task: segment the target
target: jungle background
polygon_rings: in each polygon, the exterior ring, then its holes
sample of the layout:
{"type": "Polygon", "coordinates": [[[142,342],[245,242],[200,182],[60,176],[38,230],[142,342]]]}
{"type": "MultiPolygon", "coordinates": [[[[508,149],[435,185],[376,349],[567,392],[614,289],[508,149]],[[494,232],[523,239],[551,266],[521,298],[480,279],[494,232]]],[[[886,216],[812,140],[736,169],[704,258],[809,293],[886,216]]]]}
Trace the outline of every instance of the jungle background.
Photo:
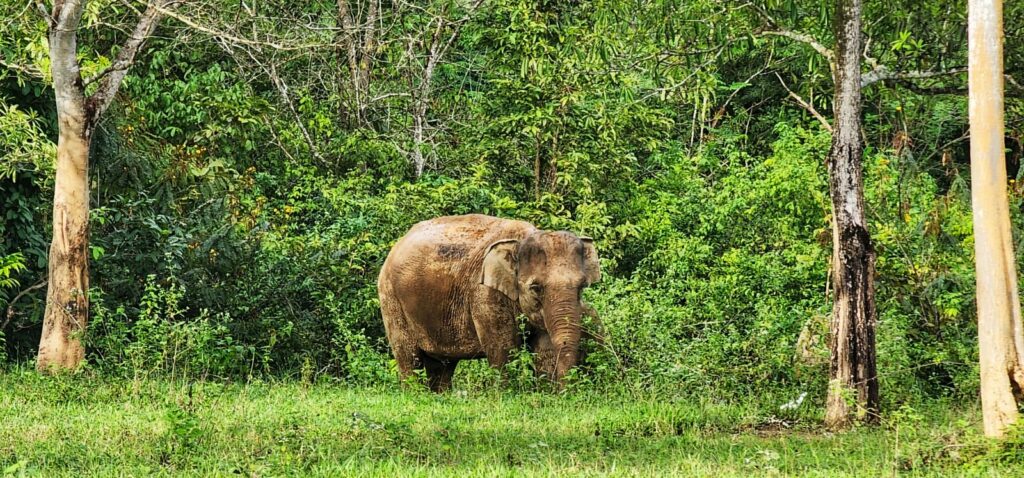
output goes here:
{"type": "MultiPolygon", "coordinates": [[[[590,393],[616,389],[728,400],[755,396],[783,403],[806,392],[808,406],[821,407],[827,382],[831,207],[824,161],[830,145],[832,11],[829,2],[778,0],[735,2],[687,0],[288,1],[184,2],[148,42],[94,137],[90,170],[92,310],[87,340],[87,369],[106,377],[153,376],[214,381],[281,380],[398,386],[378,308],[375,280],[389,247],[414,223],[444,214],[482,213],[527,220],[543,228],[568,230],[596,238],[605,278],[584,293],[602,317],[609,341],[593,345],[567,389],[590,393]]],[[[864,114],[865,194],[877,261],[878,361],[884,410],[902,410],[923,403],[976,401],[978,385],[966,94],[966,5],[964,1],[868,0],[864,4],[865,64],[864,114]]],[[[47,66],[45,26],[30,3],[5,0],[0,35],[0,366],[18,371],[35,357],[43,314],[57,125],[47,66]]],[[[1006,2],[1007,176],[1019,252],[1024,188],[1019,182],[1024,120],[1024,3],[1006,2]]],[[[126,32],[112,26],[131,22],[143,3],[96,0],[88,3],[80,36],[84,77],[109,65],[126,32]]],[[[524,351],[512,365],[511,389],[536,389],[524,351]]],[[[462,365],[456,380],[488,380],[483,363],[462,365]]]]}
{"type": "MultiPolygon", "coordinates": [[[[435,216],[476,212],[516,218],[597,238],[606,280],[586,292],[607,326],[611,346],[589,354],[587,378],[599,384],[626,374],[633,383],[740,395],[758,388],[822,391],[829,298],[829,205],[824,163],[830,134],[798,101],[828,114],[832,87],[826,58],[806,43],[764,32],[790,30],[829,45],[831,12],[823,3],[786,1],[728,5],[715,2],[497,2],[364,4],[269,2],[254,6],[190,4],[178,16],[206,32],[169,17],[126,79],[125,89],[95,137],[91,169],[93,322],[88,338],[90,366],[117,373],[184,365],[192,372],[224,378],[307,372],[360,383],[392,380],[375,291],[375,277],[392,243],[414,223],[435,216]]],[[[879,81],[865,89],[866,189],[872,237],[878,250],[879,368],[889,400],[948,395],[975,396],[977,383],[964,72],[924,79],[879,81]]],[[[36,348],[45,289],[30,289],[45,276],[55,131],[54,102],[45,77],[45,37],[28,10],[21,21],[7,21],[1,53],[9,64],[38,65],[36,70],[4,69],[2,84],[2,222],[4,362],[30,360],[36,348]]],[[[868,56],[892,71],[950,71],[966,65],[965,5],[868,1],[865,12],[868,56]]],[[[1015,211],[1023,191],[1016,187],[1021,152],[1022,90],[1013,77],[1024,60],[1019,27],[1024,11],[1011,5],[1007,12],[1008,164],[1015,211]]],[[[91,2],[84,33],[105,31],[83,55],[102,66],[118,36],[100,27],[133,10],[118,2],[91,2]]]]}

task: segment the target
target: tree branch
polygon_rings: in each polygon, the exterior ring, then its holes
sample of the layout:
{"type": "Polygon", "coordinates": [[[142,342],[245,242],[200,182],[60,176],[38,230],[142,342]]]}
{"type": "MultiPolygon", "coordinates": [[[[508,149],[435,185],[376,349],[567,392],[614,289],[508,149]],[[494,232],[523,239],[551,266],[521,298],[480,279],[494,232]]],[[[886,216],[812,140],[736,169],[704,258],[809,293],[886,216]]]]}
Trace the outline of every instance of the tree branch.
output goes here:
{"type": "Polygon", "coordinates": [[[826,118],[817,111],[813,106],[791,90],[788,87],[782,79],[781,76],[776,73],[776,75],[784,89],[788,92],[790,98],[792,98],[803,108],[815,117],[829,133],[833,133],[833,128],[826,118]]]}
{"type": "Polygon", "coordinates": [[[745,5],[753,9],[764,21],[768,28],[760,32],[759,35],[780,36],[804,43],[810,46],[829,61],[831,71],[835,69],[835,55],[834,51],[828,48],[809,35],[803,33],[791,31],[780,26],[776,20],[767,13],[768,12],[753,3],[749,3],[745,5]]]}
{"type": "MultiPolygon", "coordinates": [[[[871,67],[870,71],[861,75],[861,89],[880,81],[893,80],[909,80],[924,79],[959,74],[967,71],[966,67],[953,68],[948,70],[928,71],[893,71],[867,54],[872,39],[867,38],[863,54],[864,62],[871,67]]],[[[764,36],[780,36],[809,45],[817,52],[829,61],[830,68],[834,73],[835,67],[835,52],[809,35],[799,32],[790,31],[782,27],[764,10],[754,5],[750,5],[764,21],[769,29],[758,33],[764,36]]]]}
{"type": "Polygon", "coordinates": [[[87,102],[87,112],[90,122],[95,123],[112,102],[118,91],[128,70],[147,39],[151,36],[157,25],[163,16],[165,9],[173,8],[184,0],[154,0],[141,15],[133,31],[119,51],[113,63],[107,68],[85,82],[85,85],[95,81],[101,81],[97,89],[89,98],[87,102]]]}
{"type": "Polygon", "coordinates": [[[14,304],[25,295],[32,291],[43,287],[47,285],[47,280],[44,279],[40,282],[21,291],[12,298],[8,303],[5,319],[1,325],[0,323],[0,332],[2,332],[13,318],[15,314],[14,304]]]}
{"type": "Polygon", "coordinates": [[[34,0],[33,2],[36,10],[44,20],[47,24],[47,28],[54,28],[54,18],[51,13],[47,11],[46,7],[41,0],[34,0]]]}
{"type": "Polygon", "coordinates": [[[1009,74],[1004,74],[1005,81],[1009,84],[1013,86],[1018,89],[1024,89],[1024,87],[1016,81],[1014,77],[1009,74]]]}
{"type": "MultiPolygon", "coordinates": [[[[412,158],[415,168],[416,176],[421,177],[424,168],[425,160],[422,153],[423,145],[428,141],[432,141],[432,137],[425,137],[428,127],[427,115],[432,87],[432,81],[435,69],[459,35],[462,27],[474,14],[484,0],[476,0],[467,7],[466,14],[457,20],[450,21],[445,18],[445,10],[435,17],[437,24],[432,35],[422,76],[413,96],[415,101],[412,108],[413,124],[412,133],[413,137],[412,158]],[[449,29],[447,36],[445,30],[449,29]]],[[[410,42],[409,49],[410,59],[412,56],[412,42],[410,42]]]]}
{"type": "Polygon", "coordinates": [[[885,65],[876,65],[872,70],[861,75],[861,88],[865,88],[879,81],[890,80],[910,80],[934,78],[936,77],[954,75],[967,72],[967,68],[963,67],[953,68],[948,70],[928,71],[912,70],[914,71],[895,71],[889,70],[885,65]]]}
{"type": "Polygon", "coordinates": [[[312,137],[303,124],[302,119],[291,100],[287,85],[279,76],[276,71],[276,68],[272,63],[267,73],[277,88],[284,102],[291,112],[300,131],[303,137],[306,141],[312,155],[323,164],[328,164],[321,155],[312,137]]]}
{"type": "Polygon", "coordinates": [[[829,61],[830,65],[834,65],[834,61],[835,55],[833,51],[822,44],[809,35],[797,32],[786,30],[761,31],[759,35],[774,36],[780,36],[804,43],[812,47],[817,52],[823,56],[829,61]]]}
{"type": "Polygon", "coordinates": [[[224,31],[218,30],[201,25],[194,20],[173,10],[170,8],[151,4],[159,13],[166,16],[174,19],[199,32],[240,45],[245,45],[257,47],[266,47],[274,50],[285,51],[290,51],[327,48],[337,46],[333,43],[316,43],[291,45],[267,41],[254,40],[240,37],[224,31]]]}
{"type": "Polygon", "coordinates": [[[45,75],[38,69],[32,66],[22,65],[8,62],[0,58],[0,65],[10,70],[15,71],[34,78],[39,79],[45,78],[45,75]]]}

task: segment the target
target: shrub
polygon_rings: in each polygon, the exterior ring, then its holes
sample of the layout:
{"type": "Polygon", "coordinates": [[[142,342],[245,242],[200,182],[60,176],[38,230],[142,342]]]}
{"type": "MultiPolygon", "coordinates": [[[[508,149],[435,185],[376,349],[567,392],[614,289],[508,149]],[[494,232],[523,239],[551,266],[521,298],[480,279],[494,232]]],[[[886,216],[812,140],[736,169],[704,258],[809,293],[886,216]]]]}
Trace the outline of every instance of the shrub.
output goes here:
{"type": "Polygon", "coordinates": [[[95,290],[91,296],[93,316],[86,343],[90,362],[105,370],[137,377],[157,373],[177,377],[223,377],[240,376],[269,369],[269,364],[255,345],[237,342],[229,332],[230,316],[225,313],[212,314],[205,309],[193,314],[182,306],[182,298],[186,292],[184,286],[172,279],[162,283],[152,275],[147,277],[145,291],[136,316],[129,316],[122,305],[112,311],[105,306],[102,294],[95,290]]]}

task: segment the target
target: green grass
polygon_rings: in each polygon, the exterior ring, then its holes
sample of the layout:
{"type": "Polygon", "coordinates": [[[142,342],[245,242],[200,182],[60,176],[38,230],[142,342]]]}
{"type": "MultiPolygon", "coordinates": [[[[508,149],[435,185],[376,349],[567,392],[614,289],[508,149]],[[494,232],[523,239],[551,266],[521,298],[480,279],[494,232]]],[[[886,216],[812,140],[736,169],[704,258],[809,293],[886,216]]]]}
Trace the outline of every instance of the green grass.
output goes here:
{"type": "Polygon", "coordinates": [[[951,412],[939,405],[933,413],[899,413],[900,421],[838,434],[820,431],[813,409],[785,418],[771,414],[777,405],[763,407],[621,392],[610,396],[584,391],[563,394],[462,390],[440,396],[388,387],[360,388],[336,384],[305,385],[299,382],[232,384],[201,382],[190,385],[159,380],[122,381],[87,375],[45,378],[28,371],[0,372],[0,471],[35,476],[217,475],[222,476],[547,476],[567,474],[593,476],[856,476],[935,475],[1024,476],[1024,467],[987,460],[978,450],[993,447],[972,436],[978,413],[972,410],[951,412]]]}

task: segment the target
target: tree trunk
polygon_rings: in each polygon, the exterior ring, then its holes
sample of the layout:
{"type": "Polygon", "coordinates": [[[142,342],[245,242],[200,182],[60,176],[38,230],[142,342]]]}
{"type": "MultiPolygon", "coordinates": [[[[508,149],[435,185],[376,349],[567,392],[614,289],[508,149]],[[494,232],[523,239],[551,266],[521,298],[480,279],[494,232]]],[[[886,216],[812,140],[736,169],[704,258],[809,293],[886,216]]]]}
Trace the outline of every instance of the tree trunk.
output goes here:
{"type": "Polygon", "coordinates": [[[150,3],[109,67],[92,79],[83,81],[78,63],[77,31],[83,12],[84,0],[66,0],[55,3],[51,16],[47,17],[49,57],[59,126],[53,212],[53,234],[48,261],[49,273],[46,305],[36,368],[43,372],[78,368],[85,357],[81,337],[87,326],[89,281],[88,270],[89,208],[88,166],[91,136],[98,119],[112,102],[128,69],[147,38],[152,34],[163,14],[162,10],[176,4],[178,0],[163,0],[150,3]],[[85,85],[92,82],[99,84],[91,96],[85,96],[85,85]]]}
{"type": "Polygon", "coordinates": [[[341,96],[344,102],[344,97],[351,93],[352,104],[348,107],[343,106],[340,115],[343,120],[353,119],[351,126],[356,127],[366,126],[368,121],[367,115],[370,98],[369,93],[369,84],[373,58],[376,53],[376,32],[379,13],[379,0],[369,0],[365,22],[358,16],[363,7],[358,5],[354,16],[348,0],[337,0],[337,22],[340,27],[336,39],[340,45],[336,50],[336,57],[341,61],[347,62],[351,81],[348,91],[343,91],[341,96]]]}
{"type": "Polygon", "coordinates": [[[413,109],[413,139],[412,158],[414,165],[416,178],[420,178],[424,171],[426,159],[423,154],[423,149],[425,141],[425,124],[426,106],[422,99],[416,99],[417,102],[413,109]]]}
{"type": "Polygon", "coordinates": [[[457,33],[456,29],[447,43],[443,43],[442,34],[448,24],[442,19],[438,19],[429,48],[428,55],[422,78],[414,94],[413,117],[413,148],[412,155],[417,179],[421,177],[424,169],[426,159],[422,151],[426,141],[425,132],[427,125],[427,116],[432,88],[432,78],[436,67],[440,62],[444,53],[457,33]]]}
{"type": "MultiPolygon", "coordinates": [[[[51,66],[59,126],[53,211],[53,235],[49,253],[49,271],[47,296],[41,340],[37,360],[37,368],[41,371],[77,368],[84,358],[84,350],[79,337],[86,327],[88,315],[88,219],[89,213],[88,166],[91,126],[77,59],[77,39],[74,31],[67,31],[62,28],[52,28],[49,37],[51,66]]],[[[69,25],[77,25],[77,18],[71,16],[69,25]]]]}
{"type": "Polygon", "coordinates": [[[83,129],[72,124],[74,120],[60,119],[60,134],[58,142],[53,212],[53,237],[49,252],[49,273],[46,306],[37,364],[38,370],[47,371],[53,368],[76,369],[84,358],[84,349],[79,338],[87,326],[89,281],[88,272],[88,219],[89,215],[88,178],[89,138],[83,129]]]}
{"type": "Polygon", "coordinates": [[[1000,0],[970,0],[969,5],[969,103],[973,219],[974,227],[982,410],[985,435],[1001,437],[1008,426],[1017,421],[1019,408],[1013,393],[1020,394],[1024,381],[1024,364],[1020,353],[1024,350],[1024,335],[1021,330],[1021,315],[1010,224],[1004,156],[1004,136],[1002,40],[1002,6],[1000,0]]]}
{"type": "Polygon", "coordinates": [[[336,26],[338,31],[335,37],[336,46],[335,53],[338,64],[338,70],[336,85],[340,103],[339,117],[342,123],[351,127],[358,127],[358,97],[355,93],[355,88],[357,81],[357,61],[355,41],[355,34],[349,12],[348,0],[337,0],[337,15],[336,26]],[[348,66],[348,79],[345,78],[343,64],[348,66]]]}
{"type": "Polygon", "coordinates": [[[860,63],[861,51],[860,0],[837,0],[835,23],[837,43],[834,110],[835,122],[828,162],[833,219],[833,278],[835,285],[835,298],[831,323],[830,349],[831,353],[830,381],[826,407],[826,425],[833,428],[846,427],[855,417],[862,417],[867,421],[877,421],[879,394],[875,360],[875,332],[876,316],[874,290],[875,255],[867,228],[864,209],[862,170],[860,63]]]}

